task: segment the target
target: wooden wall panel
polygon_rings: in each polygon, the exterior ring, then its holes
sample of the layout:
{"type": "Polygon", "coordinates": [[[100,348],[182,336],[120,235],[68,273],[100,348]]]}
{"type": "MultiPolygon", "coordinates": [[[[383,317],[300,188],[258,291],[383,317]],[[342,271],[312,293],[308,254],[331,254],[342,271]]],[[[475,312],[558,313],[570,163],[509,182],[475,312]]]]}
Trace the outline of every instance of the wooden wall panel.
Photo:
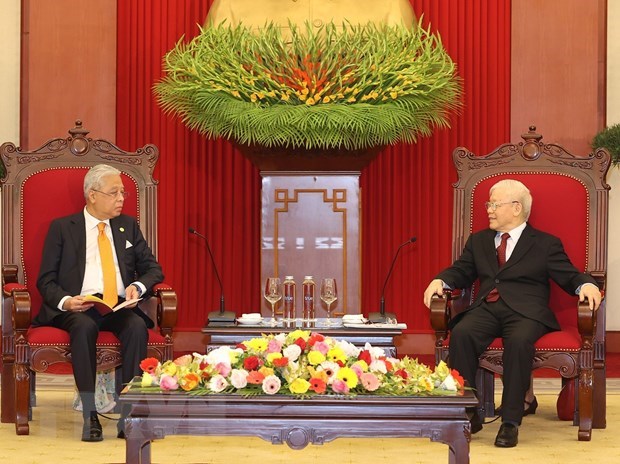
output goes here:
{"type": "Polygon", "coordinates": [[[576,154],[591,152],[589,145],[592,138],[605,125],[605,100],[606,0],[520,0],[512,2],[511,93],[511,141],[518,142],[522,133],[526,132],[529,125],[534,124],[547,141],[557,142],[576,154]]]}
{"type": "Polygon", "coordinates": [[[90,0],[86,3],[78,0],[22,0],[22,73],[20,145],[24,148],[33,149],[52,137],[65,135],[78,117],[96,138],[116,139],[116,0],[90,0]]]}

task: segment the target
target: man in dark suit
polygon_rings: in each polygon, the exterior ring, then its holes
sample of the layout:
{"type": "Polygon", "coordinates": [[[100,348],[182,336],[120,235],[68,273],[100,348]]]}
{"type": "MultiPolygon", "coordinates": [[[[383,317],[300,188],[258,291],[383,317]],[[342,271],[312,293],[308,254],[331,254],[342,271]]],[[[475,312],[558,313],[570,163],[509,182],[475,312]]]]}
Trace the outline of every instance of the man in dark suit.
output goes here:
{"type": "MultiPolygon", "coordinates": [[[[47,325],[69,331],[74,377],[82,401],[84,422],[82,441],[101,441],[103,437],[95,406],[96,354],[96,341],[100,330],[113,332],[121,341],[122,367],[122,380],[124,384],[141,373],[139,364],[147,355],[148,330],[154,323],[135,304],[103,316],[83,296],[93,294],[112,296],[111,307],[125,300],[148,297],[153,286],[163,280],[163,273],[145,240],[134,218],[121,214],[126,195],[119,170],[107,165],[97,165],[90,169],[84,179],[85,209],[79,213],[55,220],[51,224],[45,241],[37,286],[43,298],[43,303],[33,325],[47,325]],[[107,259],[101,248],[107,246],[107,259]],[[104,284],[104,275],[112,279],[104,284]],[[100,245],[100,240],[107,240],[107,245],[100,245]]],[[[119,421],[119,437],[123,437],[122,421],[119,421]]]]}
{"type": "MultiPolygon", "coordinates": [[[[512,447],[518,443],[518,427],[522,421],[525,395],[531,383],[531,367],[535,351],[534,344],[545,333],[560,329],[559,325],[548,304],[550,290],[549,279],[553,280],[568,293],[578,294],[581,301],[587,298],[591,308],[599,307],[601,294],[593,278],[577,270],[571,263],[558,238],[533,228],[528,223],[532,200],[529,190],[519,181],[507,179],[495,184],[490,190],[490,199],[486,204],[489,223],[488,229],[470,235],[460,258],[431,281],[424,294],[424,302],[428,307],[434,294],[442,295],[444,288],[469,288],[478,278],[480,287],[474,303],[451,320],[449,359],[451,367],[458,370],[471,387],[476,388],[475,377],[479,357],[495,337],[502,337],[504,346],[503,362],[504,366],[502,405],[502,424],[495,440],[495,446],[512,447]]],[[[472,432],[476,433],[483,427],[480,418],[474,413],[471,423],[472,432]]]]}

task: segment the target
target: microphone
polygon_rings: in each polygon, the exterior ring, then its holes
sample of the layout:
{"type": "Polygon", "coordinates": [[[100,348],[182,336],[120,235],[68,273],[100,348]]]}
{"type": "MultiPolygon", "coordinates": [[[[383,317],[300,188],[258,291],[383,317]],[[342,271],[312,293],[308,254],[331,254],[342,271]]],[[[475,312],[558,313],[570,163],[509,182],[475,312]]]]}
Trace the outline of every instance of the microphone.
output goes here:
{"type": "Polygon", "coordinates": [[[394,313],[385,313],[385,289],[395,265],[398,256],[402,248],[407,245],[415,242],[418,239],[414,236],[399,246],[392,261],[390,268],[384,283],[381,295],[380,304],[380,312],[375,312],[369,313],[369,321],[372,323],[386,323],[389,319],[396,320],[396,317],[394,313]]]}
{"type": "Polygon", "coordinates": [[[189,233],[197,236],[203,239],[206,245],[220,289],[221,294],[220,299],[219,311],[213,311],[208,314],[207,326],[211,323],[215,323],[218,325],[227,325],[234,324],[237,315],[231,311],[226,311],[223,285],[219,275],[215,261],[207,238],[195,229],[191,227],[189,229],[189,233]]]}

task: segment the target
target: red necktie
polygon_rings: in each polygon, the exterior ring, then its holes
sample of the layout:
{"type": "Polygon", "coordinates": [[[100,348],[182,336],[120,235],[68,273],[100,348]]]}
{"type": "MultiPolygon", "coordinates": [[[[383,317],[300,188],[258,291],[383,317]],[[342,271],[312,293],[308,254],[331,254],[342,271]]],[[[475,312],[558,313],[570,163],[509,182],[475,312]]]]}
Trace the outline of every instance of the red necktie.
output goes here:
{"type": "MultiPolygon", "coordinates": [[[[501,241],[500,245],[496,248],[498,264],[500,268],[506,263],[506,257],[507,241],[510,236],[508,233],[503,233],[501,236],[501,241]]],[[[497,288],[493,288],[489,293],[486,298],[486,302],[496,302],[499,298],[499,293],[497,288]]]]}

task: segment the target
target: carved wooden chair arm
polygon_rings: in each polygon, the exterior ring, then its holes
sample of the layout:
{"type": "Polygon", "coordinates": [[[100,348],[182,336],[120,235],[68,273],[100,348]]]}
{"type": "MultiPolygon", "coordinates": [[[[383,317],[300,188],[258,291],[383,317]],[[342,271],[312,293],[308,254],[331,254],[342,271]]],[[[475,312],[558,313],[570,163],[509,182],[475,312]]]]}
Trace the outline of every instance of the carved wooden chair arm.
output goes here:
{"type": "Polygon", "coordinates": [[[3,328],[3,333],[10,331],[25,333],[31,322],[31,301],[29,292],[26,286],[18,282],[18,269],[17,265],[11,264],[5,264],[2,268],[3,294],[5,298],[9,298],[13,300],[10,310],[11,314],[6,314],[2,323],[6,325],[6,332],[3,328]]]}
{"type": "Polygon", "coordinates": [[[157,323],[163,335],[171,334],[173,329],[177,322],[177,296],[172,287],[164,283],[154,285],[153,290],[157,299],[157,323]]]}

